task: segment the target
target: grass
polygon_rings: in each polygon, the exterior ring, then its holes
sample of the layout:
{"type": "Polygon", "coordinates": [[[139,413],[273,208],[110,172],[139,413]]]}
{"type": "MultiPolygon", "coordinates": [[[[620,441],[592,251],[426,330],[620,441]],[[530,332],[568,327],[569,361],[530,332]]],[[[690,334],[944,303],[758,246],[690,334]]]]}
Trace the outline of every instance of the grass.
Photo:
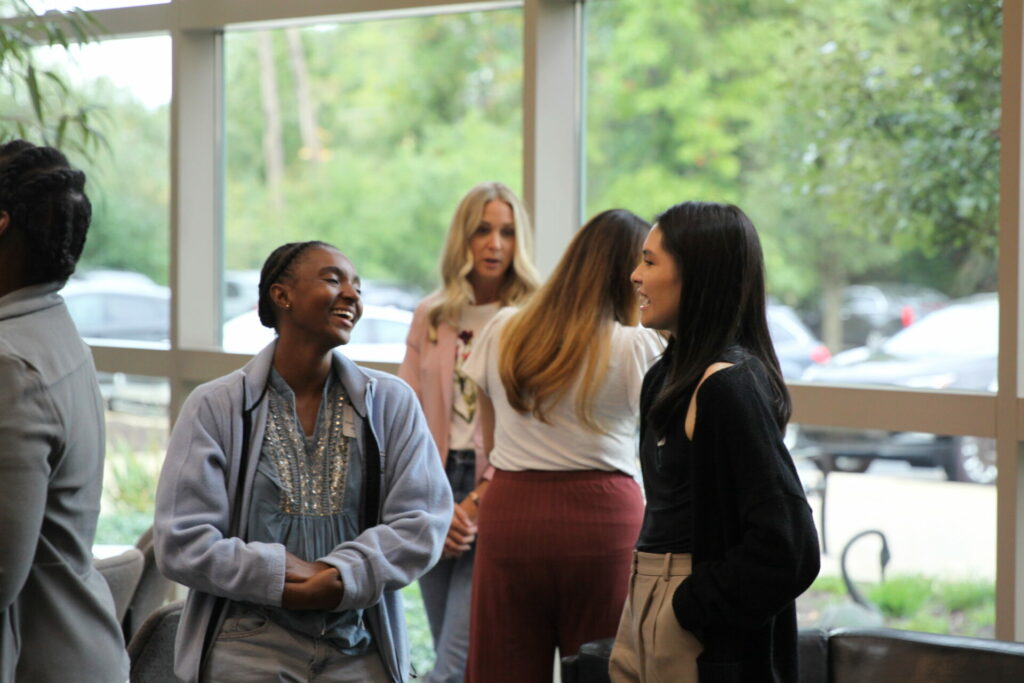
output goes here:
{"type": "MultiPolygon", "coordinates": [[[[995,592],[993,582],[982,580],[948,580],[920,575],[898,575],[876,584],[859,584],[865,594],[881,611],[885,626],[895,628],[945,634],[993,638],[995,619],[995,592]]],[[[834,576],[820,576],[797,603],[801,627],[811,627],[830,607],[843,604],[850,600],[842,580],[834,576]]]]}
{"type": "Polygon", "coordinates": [[[137,449],[127,440],[114,437],[108,440],[101,511],[95,540],[95,544],[133,545],[152,523],[155,506],[155,495],[162,450],[155,441],[143,449],[137,449]]]}
{"type": "Polygon", "coordinates": [[[421,676],[432,669],[435,658],[432,639],[420,591],[418,581],[401,590],[410,643],[410,654],[413,671],[421,676]]]}

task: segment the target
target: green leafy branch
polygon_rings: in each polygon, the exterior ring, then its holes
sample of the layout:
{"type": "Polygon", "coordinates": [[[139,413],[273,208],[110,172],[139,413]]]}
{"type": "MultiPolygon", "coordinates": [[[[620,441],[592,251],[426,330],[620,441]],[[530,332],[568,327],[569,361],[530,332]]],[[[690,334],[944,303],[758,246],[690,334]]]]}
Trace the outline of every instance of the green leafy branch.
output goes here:
{"type": "Polygon", "coordinates": [[[41,64],[37,51],[44,48],[69,49],[96,40],[102,30],[101,24],[89,13],[77,8],[66,12],[50,11],[40,15],[35,12],[26,0],[0,0],[0,8],[8,18],[0,21],[0,73],[8,87],[10,98],[0,106],[0,138],[16,136],[88,155],[91,149],[105,148],[109,145],[95,122],[102,110],[96,106],[76,102],[65,75],[54,68],[41,64]]]}

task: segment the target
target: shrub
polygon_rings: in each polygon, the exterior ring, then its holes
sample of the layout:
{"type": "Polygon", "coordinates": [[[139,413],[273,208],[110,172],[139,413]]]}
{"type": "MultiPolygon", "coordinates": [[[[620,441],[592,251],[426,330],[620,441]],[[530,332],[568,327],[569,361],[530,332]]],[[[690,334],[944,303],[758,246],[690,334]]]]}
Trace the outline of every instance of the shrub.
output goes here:
{"type": "Polygon", "coordinates": [[[995,597],[995,590],[994,585],[991,581],[979,580],[968,580],[939,584],[938,593],[942,602],[949,611],[965,611],[981,607],[988,603],[994,603],[995,597]]]}
{"type": "Polygon", "coordinates": [[[919,576],[898,576],[872,586],[867,591],[869,599],[876,604],[887,617],[904,618],[915,614],[920,611],[933,592],[933,580],[927,577],[919,576]]]}

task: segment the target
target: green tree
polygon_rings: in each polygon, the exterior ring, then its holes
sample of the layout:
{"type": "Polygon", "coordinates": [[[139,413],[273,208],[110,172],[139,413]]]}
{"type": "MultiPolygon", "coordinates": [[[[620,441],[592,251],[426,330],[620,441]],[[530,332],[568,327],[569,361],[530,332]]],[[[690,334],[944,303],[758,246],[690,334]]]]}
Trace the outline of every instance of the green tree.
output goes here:
{"type": "Polygon", "coordinates": [[[960,295],[994,287],[997,222],[1000,87],[999,82],[1001,12],[999,2],[919,1],[908,3],[803,3],[801,19],[789,29],[786,43],[794,46],[793,57],[780,61],[778,105],[773,113],[778,138],[761,146],[763,157],[774,156],[784,171],[785,181],[762,185],[777,193],[779,217],[797,238],[789,241],[792,261],[814,264],[823,302],[825,339],[835,348],[839,338],[839,296],[843,286],[859,276],[889,273],[887,279],[903,279],[906,265],[917,265],[909,275],[951,294],[960,295]],[[944,267],[954,255],[959,268],[944,267]]]}
{"type": "Polygon", "coordinates": [[[335,242],[354,260],[364,278],[396,281],[416,289],[431,289],[436,283],[439,252],[456,201],[471,185],[486,179],[499,179],[516,188],[521,178],[521,12],[505,10],[314,27],[299,32],[306,70],[295,71],[294,40],[286,42],[284,32],[274,32],[275,77],[280,95],[281,143],[285,168],[280,209],[268,200],[267,163],[260,144],[267,123],[252,103],[260,101],[256,37],[249,32],[229,35],[226,65],[228,85],[227,260],[228,268],[256,268],[272,247],[284,241],[317,238],[335,242]],[[322,148],[315,161],[308,154],[309,131],[303,132],[303,108],[294,98],[296,73],[304,73],[322,148]]]}
{"type": "Polygon", "coordinates": [[[1001,13],[999,0],[964,2],[957,0],[821,0],[797,3],[786,0],[671,1],[597,0],[588,4],[588,100],[587,169],[588,213],[617,204],[649,216],[684,198],[738,202],[751,215],[763,236],[772,292],[789,302],[824,301],[827,341],[838,347],[840,294],[845,284],[866,278],[916,281],[958,296],[994,286],[998,172],[999,78],[1001,13]]]}

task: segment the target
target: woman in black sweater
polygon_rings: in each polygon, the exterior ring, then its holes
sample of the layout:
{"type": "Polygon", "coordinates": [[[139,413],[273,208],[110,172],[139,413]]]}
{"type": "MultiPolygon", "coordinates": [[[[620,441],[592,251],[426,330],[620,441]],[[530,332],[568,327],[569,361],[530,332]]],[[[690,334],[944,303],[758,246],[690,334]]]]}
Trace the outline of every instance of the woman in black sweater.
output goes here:
{"type": "Polygon", "coordinates": [[[785,682],[797,680],[797,626],[794,600],[818,575],[820,557],[813,517],[782,436],[792,408],[767,328],[763,257],[756,230],[745,214],[736,206],[688,201],[672,207],[659,216],[644,245],[643,261],[631,276],[641,298],[641,323],[645,326],[670,332],[673,337],[664,355],[646,375],[641,398],[641,457],[647,504],[627,600],[611,660],[612,681],[735,682],[785,682]]]}

